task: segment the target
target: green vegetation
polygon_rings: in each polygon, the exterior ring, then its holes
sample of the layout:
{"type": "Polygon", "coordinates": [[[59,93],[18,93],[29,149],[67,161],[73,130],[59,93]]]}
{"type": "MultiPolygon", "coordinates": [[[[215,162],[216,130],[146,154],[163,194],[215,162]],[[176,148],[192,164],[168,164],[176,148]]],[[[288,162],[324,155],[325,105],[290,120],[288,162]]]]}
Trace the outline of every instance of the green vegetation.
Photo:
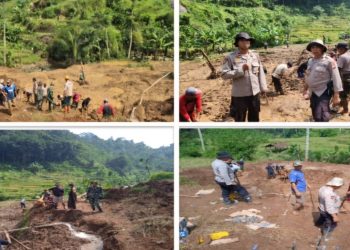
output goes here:
{"type": "Polygon", "coordinates": [[[92,134],[76,135],[66,131],[3,131],[0,135],[0,200],[4,200],[24,197],[28,199],[37,197],[45,189],[53,186],[57,182],[61,182],[67,189],[69,183],[74,182],[78,187],[78,192],[83,193],[91,180],[97,180],[106,188],[134,184],[151,180],[172,179],[173,175],[173,146],[163,147],[156,149],[151,148],[142,143],[136,143],[122,139],[115,139],[103,140],[92,134]]]}
{"type": "MultiPolygon", "coordinates": [[[[173,10],[168,0],[0,0],[1,8],[0,35],[3,39],[3,24],[6,23],[7,57],[7,66],[16,66],[16,65],[36,62],[41,58],[49,61],[52,65],[65,67],[80,62],[86,63],[125,58],[143,60],[151,57],[157,60],[160,56],[164,57],[169,56],[173,43],[173,10]]],[[[0,56],[0,64],[4,65],[3,55],[0,56]]],[[[2,42],[0,46],[1,55],[4,48],[2,42]]]]}
{"type": "Polygon", "coordinates": [[[317,38],[321,38],[325,34],[327,42],[336,42],[343,38],[350,33],[350,28],[349,26],[350,18],[348,14],[350,10],[350,4],[346,1],[289,1],[267,0],[255,0],[247,1],[237,0],[231,1],[219,0],[198,0],[194,1],[186,0],[181,0],[181,4],[187,10],[180,15],[180,38],[181,56],[186,59],[193,58],[195,54],[199,49],[203,49],[208,53],[220,51],[228,51],[232,49],[232,40],[237,33],[243,31],[249,32],[256,40],[255,47],[261,47],[266,41],[270,47],[289,43],[306,43],[317,38]]]}
{"type": "MultiPolygon", "coordinates": [[[[215,158],[217,152],[223,150],[231,152],[237,161],[242,158],[246,161],[265,161],[269,159],[291,161],[297,159],[304,159],[305,153],[306,129],[202,129],[205,147],[205,152],[203,152],[197,130],[193,129],[182,129],[180,133],[180,166],[188,168],[206,166],[215,158]],[[269,144],[277,144],[286,145],[288,148],[272,148],[265,147],[269,144]]],[[[336,163],[345,164],[350,164],[350,129],[310,129],[309,161],[336,163]]]]}

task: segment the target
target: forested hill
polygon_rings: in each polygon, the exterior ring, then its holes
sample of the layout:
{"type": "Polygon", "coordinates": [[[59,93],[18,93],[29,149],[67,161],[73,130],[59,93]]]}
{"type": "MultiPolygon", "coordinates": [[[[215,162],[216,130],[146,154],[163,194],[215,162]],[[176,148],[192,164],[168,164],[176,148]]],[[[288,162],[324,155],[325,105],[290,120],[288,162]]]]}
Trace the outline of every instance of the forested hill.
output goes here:
{"type": "MultiPolygon", "coordinates": [[[[66,66],[81,62],[85,63],[96,62],[111,59],[130,58],[144,56],[151,56],[156,59],[160,56],[167,55],[173,44],[173,11],[170,0],[0,0],[1,9],[0,14],[0,23],[2,28],[5,20],[6,27],[7,53],[7,66],[14,66],[31,63],[35,63],[41,60],[47,60],[55,66],[66,66]]],[[[4,64],[3,57],[1,56],[0,65],[4,64]]],[[[1,54],[3,50],[2,42],[0,48],[1,54]]],[[[3,27],[0,33],[3,39],[3,27]]]]}
{"type": "Polygon", "coordinates": [[[288,44],[303,43],[307,43],[314,39],[326,36],[327,43],[334,43],[344,38],[350,31],[348,24],[350,20],[348,13],[350,13],[350,2],[337,0],[306,0],[304,1],[296,0],[201,0],[181,0],[180,33],[180,41],[182,57],[189,57],[194,52],[203,49],[208,53],[222,51],[227,51],[232,49],[232,41],[235,35],[241,31],[248,31],[256,40],[255,47],[260,47],[266,42],[271,46],[285,45],[288,40],[288,44]]]}
{"type": "Polygon", "coordinates": [[[103,140],[93,134],[85,134],[77,135],[67,131],[1,131],[0,136],[0,170],[27,170],[34,173],[44,170],[60,171],[63,169],[71,169],[75,168],[87,172],[96,172],[99,170],[105,170],[112,171],[109,175],[115,172],[118,176],[141,175],[148,173],[163,171],[173,171],[173,146],[163,147],[156,149],[151,148],[142,143],[136,143],[123,139],[115,139],[103,140]]]}

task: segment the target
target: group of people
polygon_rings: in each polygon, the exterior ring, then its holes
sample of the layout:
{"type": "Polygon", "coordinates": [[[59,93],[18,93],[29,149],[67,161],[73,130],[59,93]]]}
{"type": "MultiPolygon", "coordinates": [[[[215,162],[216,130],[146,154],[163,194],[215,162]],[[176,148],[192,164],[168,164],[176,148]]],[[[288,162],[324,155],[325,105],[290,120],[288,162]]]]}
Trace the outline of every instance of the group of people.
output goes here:
{"type": "MultiPolygon", "coordinates": [[[[328,122],[331,118],[331,106],[336,107],[340,105],[342,108],[341,114],[345,114],[349,112],[348,103],[348,96],[350,93],[350,57],[349,44],[345,42],[338,43],[335,50],[327,54],[328,49],[322,40],[314,40],[307,45],[306,50],[312,54],[312,57],[302,64],[304,68],[302,73],[298,72],[298,76],[304,79],[304,87],[303,96],[306,100],[310,100],[311,113],[314,121],[319,122],[328,122]]],[[[235,36],[234,44],[237,48],[236,50],[225,57],[222,67],[221,78],[232,82],[232,88],[230,110],[230,114],[236,122],[243,122],[247,120],[250,122],[259,122],[260,104],[260,96],[268,91],[266,77],[266,70],[262,64],[258,53],[251,50],[250,47],[254,43],[255,39],[245,32],[241,32],[235,36]]],[[[187,89],[185,94],[180,97],[180,121],[191,122],[198,121],[202,106],[201,94],[200,90],[191,87],[187,89]]],[[[289,68],[293,66],[292,62],[278,64],[272,73],[272,80],[276,93],[284,95],[281,80],[289,68]]]]}
{"type": "MultiPolygon", "coordinates": [[[[81,94],[74,90],[74,85],[69,76],[65,76],[65,82],[63,91],[63,95],[59,94],[55,99],[54,88],[54,83],[52,82],[48,84],[34,77],[32,80],[32,90],[23,90],[23,95],[25,95],[27,103],[33,98],[33,104],[39,111],[43,111],[43,105],[47,103],[47,111],[52,112],[57,107],[61,107],[61,108],[65,114],[70,113],[71,109],[79,109],[82,115],[86,116],[89,112],[89,108],[91,100],[90,97],[83,98],[81,94]]],[[[19,94],[19,90],[13,80],[9,79],[5,80],[0,78],[0,105],[7,106],[10,115],[12,115],[12,109],[16,104],[15,102],[16,98],[19,94]]],[[[108,99],[104,99],[103,102],[96,111],[97,115],[101,115],[103,120],[110,121],[116,116],[116,109],[109,103],[108,99]]]]}
{"type": "MultiPolygon", "coordinates": [[[[61,184],[57,183],[54,187],[44,190],[44,191],[41,197],[37,202],[37,205],[46,207],[48,209],[58,209],[58,205],[63,205],[62,206],[65,211],[66,207],[64,200],[64,196],[65,192],[64,188],[61,184]]],[[[97,208],[99,212],[103,212],[100,204],[100,200],[103,196],[103,191],[101,186],[96,181],[92,181],[86,192],[86,197],[89,202],[92,209],[94,212],[97,208]]],[[[73,183],[69,184],[68,203],[68,209],[77,209],[77,203],[78,199],[76,186],[73,183]]],[[[22,203],[23,199],[22,199],[20,204],[21,208],[25,208],[25,204],[22,203]]]]}
{"type": "MultiPolygon", "coordinates": [[[[240,165],[234,163],[233,158],[230,153],[223,151],[217,153],[216,159],[211,164],[215,178],[215,182],[221,188],[223,203],[226,205],[234,205],[238,203],[237,198],[233,199],[231,195],[235,193],[234,197],[238,197],[247,202],[251,202],[252,198],[246,189],[241,184],[238,178],[238,173],[243,170],[238,166],[240,165]]],[[[339,177],[334,177],[318,190],[318,201],[319,217],[316,223],[316,225],[320,227],[323,234],[329,236],[331,232],[335,229],[340,220],[339,215],[341,209],[345,201],[350,201],[350,187],[344,197],[341,197],[336,191],[344,185],[344,180],[339,177]]],[[[294,197],[292,202],[295,215],[298,214],[304,207],[307,189],[309,189],[311,195],[311,186],[307,183],[305,175],[302,169],[303,165],[301,161],[297,160],[293,162],[293,170],[289,171],[288,178],[290,183],[291,195],[294,197]]],[[[270,169],[275,170],[270,163],[267,168],[269,176],[274,176],[275,174],[270,169]]]]}

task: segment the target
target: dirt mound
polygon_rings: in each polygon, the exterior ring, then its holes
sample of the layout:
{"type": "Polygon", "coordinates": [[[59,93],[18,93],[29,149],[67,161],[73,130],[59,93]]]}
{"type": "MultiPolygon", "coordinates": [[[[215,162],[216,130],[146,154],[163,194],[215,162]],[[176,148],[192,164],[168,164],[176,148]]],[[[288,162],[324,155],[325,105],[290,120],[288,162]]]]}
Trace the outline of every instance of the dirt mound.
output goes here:
{"type": "MultiPolygon", "coordinates": [[[[181,245],[183,249],[213,249],[209,245],[210,241],[209,234],[219,231],[228,231],[231,238],[239,237],[239,242],[231,243],[215,247],[215,249],[250,249],[255,245],[262,249],[272,250],[277,249],[291,249],[294,241],[297,249],[306,250],[316,249],[316,244],[320,234],[319,229],[314,226],[312,216],[313,209],[309,191],[305,197],[305,209],[298,214],[293,214],[292,200],[289,182],[278,178],[274,179],[267,179],[266,162],[254,164],[247,163],[243,175],[239,177],[242,184],[249,191],[253,198],[253,202],[249,203],[240,202],[234,206],[227,207],[222,204],[220,188],[214,183],[212,169],[208,167],[193,169],[185,169],[181,171],[181,177],[193,181],[180,186],[180,216],[190,218],[192,223],[196,225],[194,229],[181,245]],[[257,209],[265,220],[278,226],[278,228],[252,230],[243,223],[235,223],[228,221],[230,214],[247,209],[257,209]],[[194,194],[201,189],[214,189],[214,193],[194,198],[194,194]],[[204,243],[198,243],[198,239],[203,239],[204,243]]],[[[316,206],[318,205],[317,201],[318,189],[335,176],[343,178],[347,184],[350,178],[349,165],[342,165],[322,163],[304,162],[304,170],[308,183],[311,187],[311,193],[316,206]]],[[[350,226],[350,214],[340,213],[340,223],[327,244],[327,249],[348,249],[348,233],[346,229],[350,226]]],[[[348,187],[344,185],[337,193],[344,196],[348,187]]],[[[278,162],[282,165],[289,166],[288,162],[278,162]]],[[[350,208],[350,204],[345,204],[346,208],[350,208]]]]}
{"type": "MultiPolygon", "coordinates": [[[[90,64],[84,66],[85,74],[89,83],[88,85],[79,85],[78,81],[80,70],[80,65],[74,65],[66,69],[59,69],[44,71],[35,68],[29,72],[25,67],[17,69],[9,68],[0,68],[0,72],[6,72],[4,78],[9,77],[16,80],[17,85],[21,90],[21,95],[17,99],[16,108],[13,109],[13,115],[9,116],[4,108],[0,112],[0,120],[6,121],[97,121],[89,116],[82,116],[78,110],[73,110],[68,114],[64,115],[59,106],[53,113],[47,112],[48,108],[48,103],[43,104],[43,112],[38,111],[33,104],[33,97],[29,103],[22,93],[23,89],[32,93],[32,78],[34,77],[46,84],[54,83],[54,91],[55,101],[57,101],[57,95],[62,95],[64,84],[64,76],[68,75],[74,83],[74,91],[82,95],[82,99],[89,97],[91,98],[89,111],[96,110],[102,103],[104,99],[108,99],[111,105],[116,108],[116,118],[112,121],[130,121],[130,115],[135,103],[140,99],[142,92],[165,73],[173,70],[173,62],[150,62],[149,66],[141,64],[124,61],[112,61],[107,62],[90,64]]],[[[149,91],[144,96],[144,116],[142,121],[173,121],[173,114],[172,110],[173,100],[173,79],[169,77],[163,79],[149,91]]]]}
{"type": "MultiPolygon", "coordinates": [[[[123,250],[127,249],[138,250],[144,249],[149,250],[173,249],[173,183],[165,181],[152,181],[152,182],[140,184],[131,188],[105,190],[105,198],[101,200],[102,213],[97,212],[93,212],[89,204],[85,201],[79,200],[77,204],[77,210],[48,210],[42,207],[33,207],[27,210],[22,214],[16,213],[21,220],[14,228],[31,227],[13,234],[16,238],[32,249],[62,249],[75,250],[86,244],[91,244],[90,240],[81,240],[75,237],[68,229],[67,222],[77,232],[83,232],[97,237],[103,241],[103,250],[123,250]]],[[[10,249],[20,249],[19,245],[15,243],[10,249]]],[[[0,212],[1,218],[6,216],[0,212]]],[[[20,210],[17,206],[14,210],[20,210]]]]}

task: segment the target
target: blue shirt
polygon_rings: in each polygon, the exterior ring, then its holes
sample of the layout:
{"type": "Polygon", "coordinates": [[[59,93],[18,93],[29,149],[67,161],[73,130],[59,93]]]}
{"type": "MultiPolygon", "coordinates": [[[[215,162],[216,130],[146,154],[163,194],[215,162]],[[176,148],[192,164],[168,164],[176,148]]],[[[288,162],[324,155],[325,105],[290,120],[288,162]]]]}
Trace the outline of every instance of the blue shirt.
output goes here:
{"type": "Polygon", "coordinates": [[[304,173],[301,171],[296,170],[292,170],[289,175],[289,179],[291,183],[295,183],[296,187],[299,192],[306,192],[307,187],[307,183],[306,182],[304,173]]]}
{"type": "Polygon", "coordinates": [[[16,89],[15,85],[8,86],[6,85],[3,89],[7,94],[8,101],[9,100],[13,100],[15,97],[15,89],[16,89]]]}

